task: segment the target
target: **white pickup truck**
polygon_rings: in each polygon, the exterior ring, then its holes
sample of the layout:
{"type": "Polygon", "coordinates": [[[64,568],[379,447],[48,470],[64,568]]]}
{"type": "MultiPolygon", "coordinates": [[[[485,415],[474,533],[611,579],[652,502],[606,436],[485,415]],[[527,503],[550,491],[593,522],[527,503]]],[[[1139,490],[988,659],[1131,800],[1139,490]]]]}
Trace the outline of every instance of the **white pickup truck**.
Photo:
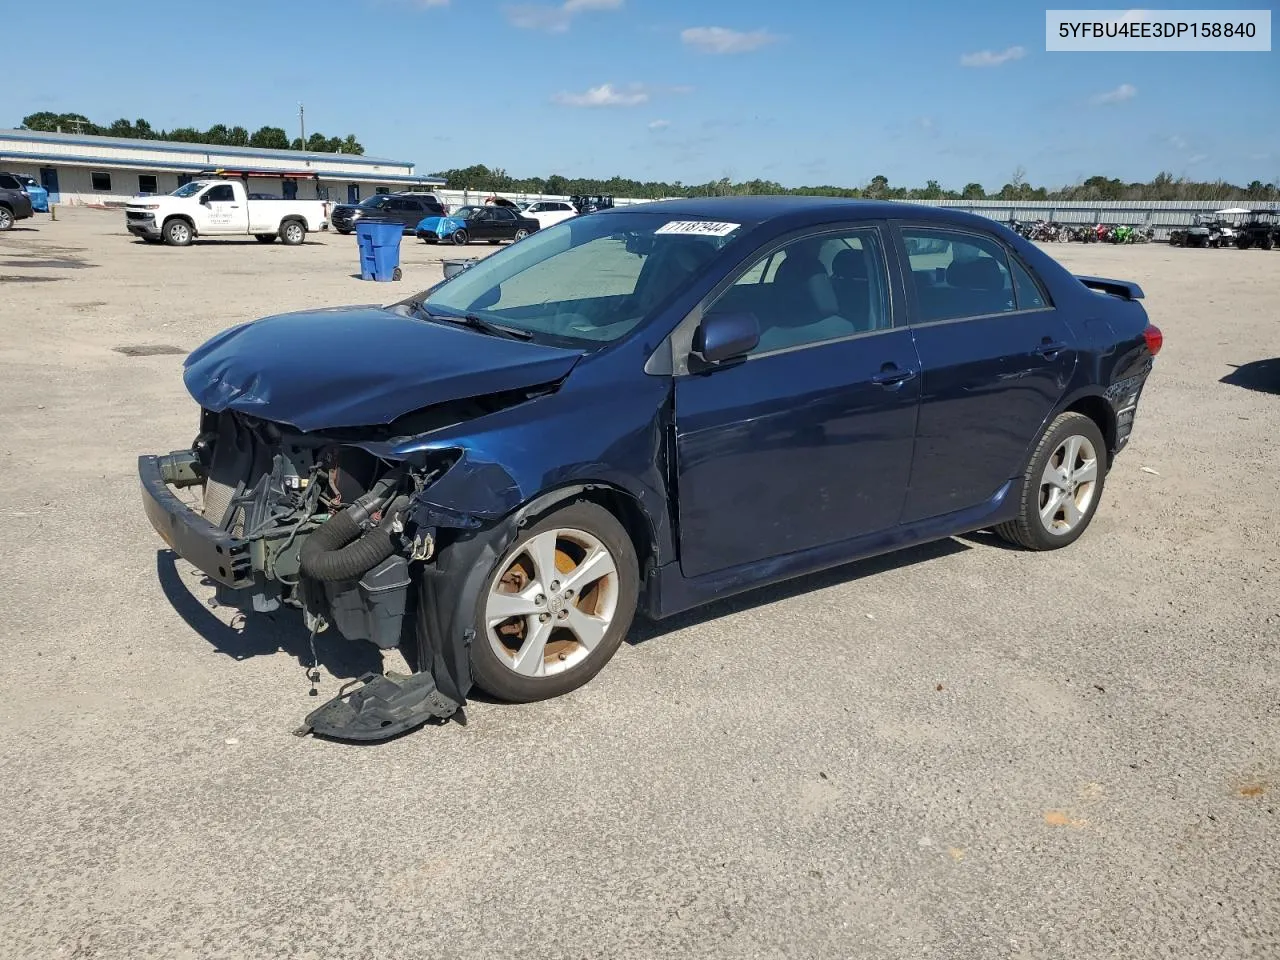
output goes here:
{"type": "Polygon", "coordinates": [[[130,233],[150,242],[163,242],[175,246],[189,245],[195,237],[254,236],[261,242],[270,243],[278,238],[285,244],[296,245],[304,242],[308,231],[316,231],[327,227],[328,202],[319,200],[250,199],[243,183],[235,180],[208,179],[188,182],[169,195],[133,198],[126,206],[126,227],[130,233]]]}

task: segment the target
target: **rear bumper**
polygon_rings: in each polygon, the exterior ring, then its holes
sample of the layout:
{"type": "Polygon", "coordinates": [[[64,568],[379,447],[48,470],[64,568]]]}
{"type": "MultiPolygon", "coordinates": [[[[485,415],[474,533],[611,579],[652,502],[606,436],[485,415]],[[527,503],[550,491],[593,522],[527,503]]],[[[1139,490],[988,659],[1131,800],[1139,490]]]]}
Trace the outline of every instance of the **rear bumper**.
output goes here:
{"type": "Polygon", "coordinates": [[[203,480],[203,469],[192,451],[178,451],[164,456],[146,455],[138,457],[138,470],[144,510],[150,523],[163,540],[180,556],[222,585],[240,590],[253,584],[250,542],[234,536],[198,514],[177,497],[171,489],[197,485],[203,480]]]}

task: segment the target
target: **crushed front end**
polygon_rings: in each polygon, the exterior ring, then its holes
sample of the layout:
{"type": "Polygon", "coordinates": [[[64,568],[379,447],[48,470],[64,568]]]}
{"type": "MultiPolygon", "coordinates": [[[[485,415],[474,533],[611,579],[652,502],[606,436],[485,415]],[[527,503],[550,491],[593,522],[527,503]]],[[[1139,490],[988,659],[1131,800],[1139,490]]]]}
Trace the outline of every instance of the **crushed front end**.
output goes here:
{"type": "Polygon", "coordinates": [[[430,616],[421,610],[410,565],[429,563],[435,554],[436,530],[414,522],[413,499],[451,464],[447,458],[434,463],[396,461],[327,437],[303,433],[235,411],[205,412],[191,450],[138,458],[145,513],[166,544],[214,581],[218,603],[261,613],[287,606],[298,608],[313,635],[333,627],[349,641],[366,641],[383,651],[398,648],[420,619],[415,655],[424,668],[410,675],[369,675],[357,689],[346,689],[308,717],[303,729],[342,739],[384,739],[432,719],[454,716],[462,706],[468,682],[452,665],[458,661],[431,649],[430,616]],[[189,501],[179,495],[185,490],[200,493],[189,501]]]}

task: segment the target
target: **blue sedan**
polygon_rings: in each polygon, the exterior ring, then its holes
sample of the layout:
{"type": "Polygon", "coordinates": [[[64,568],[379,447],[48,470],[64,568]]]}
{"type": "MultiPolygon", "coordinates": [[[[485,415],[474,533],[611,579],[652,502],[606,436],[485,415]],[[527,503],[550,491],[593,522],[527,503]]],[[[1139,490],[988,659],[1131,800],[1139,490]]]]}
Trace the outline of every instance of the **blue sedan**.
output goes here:
{"type": "Polygon", "coordinates": [[[300,606],[306,624],[387,649],[415,637],[418,674],[374,677],[311,713],[303,728],[344,739],[379,739],[458,711],[474,685],[511,702],[566,694],[598,673],[627,635],[636,612],[658,619],[744,590],[919,543],[985,528],[1030,551],[1064,548],[1085,533],[1099,507],[1110,465],[1130,439],[1139,399],[1162,342],[1134,282],[1072,275],[1034,245],[990,219],[933,207],[817,198],[725,198],[671,201],[609,210],[557,224],[396,305],[301,312],[268,318],[227,330],[188,356],[184,382],[203,412],[192,450],[139,458],[144,508],[163,539],[247,610],[300,606]],[[201,486],[204,508],[190,509],[172,490],[201,486]]]}

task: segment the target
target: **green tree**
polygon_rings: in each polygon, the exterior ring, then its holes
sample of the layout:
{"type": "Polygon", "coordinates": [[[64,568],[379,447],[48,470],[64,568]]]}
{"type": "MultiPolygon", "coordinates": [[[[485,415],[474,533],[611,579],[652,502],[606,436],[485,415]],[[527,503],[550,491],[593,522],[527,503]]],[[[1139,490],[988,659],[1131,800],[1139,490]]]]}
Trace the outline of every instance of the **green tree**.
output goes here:
{"type": "Polygon", "coordinates": [[[976,182],[972,182],[965,185],[961,194],[961,199],[972,200],[976,200],[985,199],[985,192],[981,184],[976,182]]]}
{"type": "Polygon", "coordinates": [[[289,138],[282,128],[267,126],[263,126],[252,134],[249,139],[249,146],[267,149],[288,149],[290,145],[289,138]]]}

